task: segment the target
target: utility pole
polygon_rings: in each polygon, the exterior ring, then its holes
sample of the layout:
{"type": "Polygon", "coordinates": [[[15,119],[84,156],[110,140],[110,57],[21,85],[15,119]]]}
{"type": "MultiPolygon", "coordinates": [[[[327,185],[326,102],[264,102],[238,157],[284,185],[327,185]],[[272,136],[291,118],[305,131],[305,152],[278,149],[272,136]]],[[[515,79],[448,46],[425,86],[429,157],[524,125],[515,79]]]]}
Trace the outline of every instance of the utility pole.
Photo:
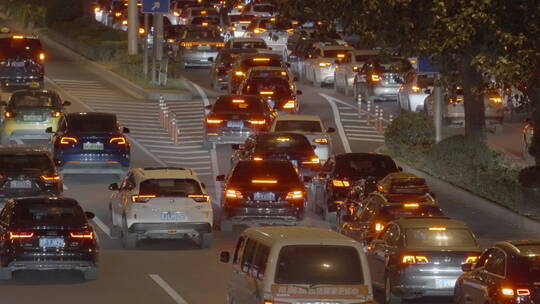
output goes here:
{"type": "Polygon", "coordinates": [[[129,0],[128,5],[128,55],[137,55],[138,47],[138,13],[137,0],[129,0]]]}
{"type": "Polygon", "coordinates": [[[148,52],[149,44],[148,46],[149,28],[149,15],[148,13],[144,13],[144,28],[145,32],[144,39],[143,47],[144,45],[143,56],[143,73],[145,78],[147,78],[148,74],[148,52]]]}
{"type": "Polygon", "coordinates": [[[437,73],[434,90],[434,116],[435,132],[435,136],[436,144],[442,140],[442,130],[443,110],[443,98],[442,87],[440,81],[440,77],[441,79],[440,73],[437,73]]]}

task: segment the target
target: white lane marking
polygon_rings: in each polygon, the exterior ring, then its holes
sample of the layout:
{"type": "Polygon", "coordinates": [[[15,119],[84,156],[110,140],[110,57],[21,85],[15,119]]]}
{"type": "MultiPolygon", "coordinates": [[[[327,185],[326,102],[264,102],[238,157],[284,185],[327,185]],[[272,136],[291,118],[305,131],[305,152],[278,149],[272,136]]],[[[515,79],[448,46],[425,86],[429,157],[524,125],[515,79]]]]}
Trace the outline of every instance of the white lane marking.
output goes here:
{"type": "MultiPolygon", "coordinates": [[[[219,202],[220,200],[221,191],[219,183],[215,181],[215,179],[217,175],[219,170],[218,165],[216,149],[211,149],[210,151],[211,159],[211,163],[214,181],[214,189],[216,197],[215,200],[219,202]]],[[[200,95],[202,97],[205,108],[206,107],[210,105],[209,99],[203,89],[198,85],[190,81],[190,82],[200,95]]]]}
{"type": "Polygon", "coordinates": [[[88,80],[79,80],[57,79],[55,77],[54,81],[57,82],[66,82],[66,83],[70,82],[75,83],[88,84],[93,83],[98,84],[102,84],[98,81],[88,80]]]}
{"type": "MultiPolygon", "coordinates": [[[[358,119],[348,119],[342,118],[341,121],[348,122],[360,122],[360,120],[358,119]]],[[[340,113],[343,114],[345,113],[340,113]]]]}
{"type": "Polygon", "coordinates": [[[353,113],[343,112],[345,113],[341,113],[341,115],[348,116],[358,116],[358,114],[357,113],[353,113]]]}
{"type": "Polygon", "coordinates": [[[110,238],[110,239],[114,239],[113,238],[111,235],[111,231],[109,227],[96,216],[91,220],[110,238]]]}
{"type": "Polygon", "coordinates": [[[171,286],[158,275],[156,274],[149,274],[149,277],[157,284],[178,304],[188,304],[171,286]]]}
{"type": "MultiPolygon", "coordinates": [[[[206,150],[196,150],[184,151],[170,150],[166,150],[152,149],[153,152],[163,154],[161,153],[178,154],[195,154],[199,155],[201,154],[208,153],[208,151],[206,150]]],[[[210,158],[210,155],[204,155],[205,157],[210,158]]]]}
{"type": "Polygon", "coordinates": [[[336,125],[340,137],[342,141],[343,146],[346,153],[350,153],[351,152],[351,148],[348,140],[345,133],[337,107],[335,102],[333,101],[336,99],[323,93],[318,94],[325,98],[330,105],[332,109],[333,112],[336,125]]]}
{"type": "Polygon", "coordinates": [[[367,138],[361,138],[353,137],[349,137],[349,140],[358,141],[364,141],[381,142],[385,142],[384,139],[367,138]]]}

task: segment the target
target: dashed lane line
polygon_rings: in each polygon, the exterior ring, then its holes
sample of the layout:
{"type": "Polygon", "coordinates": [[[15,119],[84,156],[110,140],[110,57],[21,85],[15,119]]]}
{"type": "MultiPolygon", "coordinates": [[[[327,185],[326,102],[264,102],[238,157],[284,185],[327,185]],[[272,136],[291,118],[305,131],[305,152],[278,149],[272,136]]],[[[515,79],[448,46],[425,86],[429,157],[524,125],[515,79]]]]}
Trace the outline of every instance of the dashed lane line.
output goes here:
{"type": "Polygon", "coordinates": [[[170,285],[157,274],[149,274],[149,277],[159,286],[173,299],[175,303],[180,304],[188,304],[188,302],[177,293],[170,285]]]}

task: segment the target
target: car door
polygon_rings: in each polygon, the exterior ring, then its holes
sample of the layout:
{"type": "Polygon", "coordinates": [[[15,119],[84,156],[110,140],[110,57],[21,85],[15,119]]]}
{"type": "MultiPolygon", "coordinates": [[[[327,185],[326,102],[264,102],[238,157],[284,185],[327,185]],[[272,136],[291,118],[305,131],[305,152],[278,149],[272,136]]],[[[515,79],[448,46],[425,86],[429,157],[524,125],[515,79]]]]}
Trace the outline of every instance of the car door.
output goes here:
{"type": "Polygon", "coordinates": [[[462,284],[463,295],[465,303],[478,304],[483,304],[489,301],[489,294],[498,292],[496,285],[498,279],[504,279],[506,263],[506,254],[497,248],[491,248],[482,255],[476,264],[472,272],[467,276],[465,278],[462,284]]]}
{"type": "Polygon", "coordinates": [[[249,303],[264,303],[264,289],[263,282],[267,263],[270,252],[270,247],[267,246],[260,243],[258,243],[252,265],[250,269],[250,283],[252,286],[252,290],[254,290],[253,297],[251,298],[249,303]]]}
{"type": "Polygon", "coordinates": [[[232,270],[231,275],[227,283],[228,302],[231,303],[239,297],[238,293],[238,289],[242,278],[241,278],[243,274],[240,267],[241,262],[246,243],[246,238],[241,235],[237,242],[233,257],[232,264],[232,270]]]}
{"type": "Polygon", "coordinates": [[[373,283],[379,286],[383,286],[385,278],[385,272],[389,257],[388,254],[388,250],[389,246],[385,241],[392,238],[393,233],[395,233],[397,228],[393,225],[389,225],[371,244],[368,248],[368,257],[371,274],[373,283]]]}
{"type": "Polygon", "coordinates": [[[315,199],[316,203],[322,206],[326,203],[326,186],[330,178],[331,181],[331,173],[334,167],[334,159],[330,158],[325,164],[322,169],[320,173],[318,174],[314,180],[314,185],[315,199]]]}
{"type": "Polygon", "coordinates": [[[256,290],[255,286],[253,283],[253,279],[250,274],[257,246],[257,242],[255,240],[247,238],[245,248],[240,263],[239,267],[237,292],[236,293],[237,297],[235,299],[238,304],[248,304],[255,303],[254,298],[255,298],[256,290]]]}

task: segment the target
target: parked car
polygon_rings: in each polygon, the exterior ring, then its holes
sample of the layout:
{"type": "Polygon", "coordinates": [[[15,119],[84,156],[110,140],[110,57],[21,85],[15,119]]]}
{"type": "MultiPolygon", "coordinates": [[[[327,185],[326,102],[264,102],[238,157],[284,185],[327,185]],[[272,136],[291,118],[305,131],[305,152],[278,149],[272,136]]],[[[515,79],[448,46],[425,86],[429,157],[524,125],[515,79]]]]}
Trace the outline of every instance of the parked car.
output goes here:
{"type": "Polygon", "coordinates": [[[361,69],[363,65],[366,61],[379,55],[380,51],[377,50],[363,49],[361,50],[355,50],[351,52],[346,53],[345,57],[336,61],[337,65],[334,72],[334,87],[335,91],[343,90],[346,96],[350,96],[353,95],[354,87],[354,79],[357,73],[361,69]]]}

